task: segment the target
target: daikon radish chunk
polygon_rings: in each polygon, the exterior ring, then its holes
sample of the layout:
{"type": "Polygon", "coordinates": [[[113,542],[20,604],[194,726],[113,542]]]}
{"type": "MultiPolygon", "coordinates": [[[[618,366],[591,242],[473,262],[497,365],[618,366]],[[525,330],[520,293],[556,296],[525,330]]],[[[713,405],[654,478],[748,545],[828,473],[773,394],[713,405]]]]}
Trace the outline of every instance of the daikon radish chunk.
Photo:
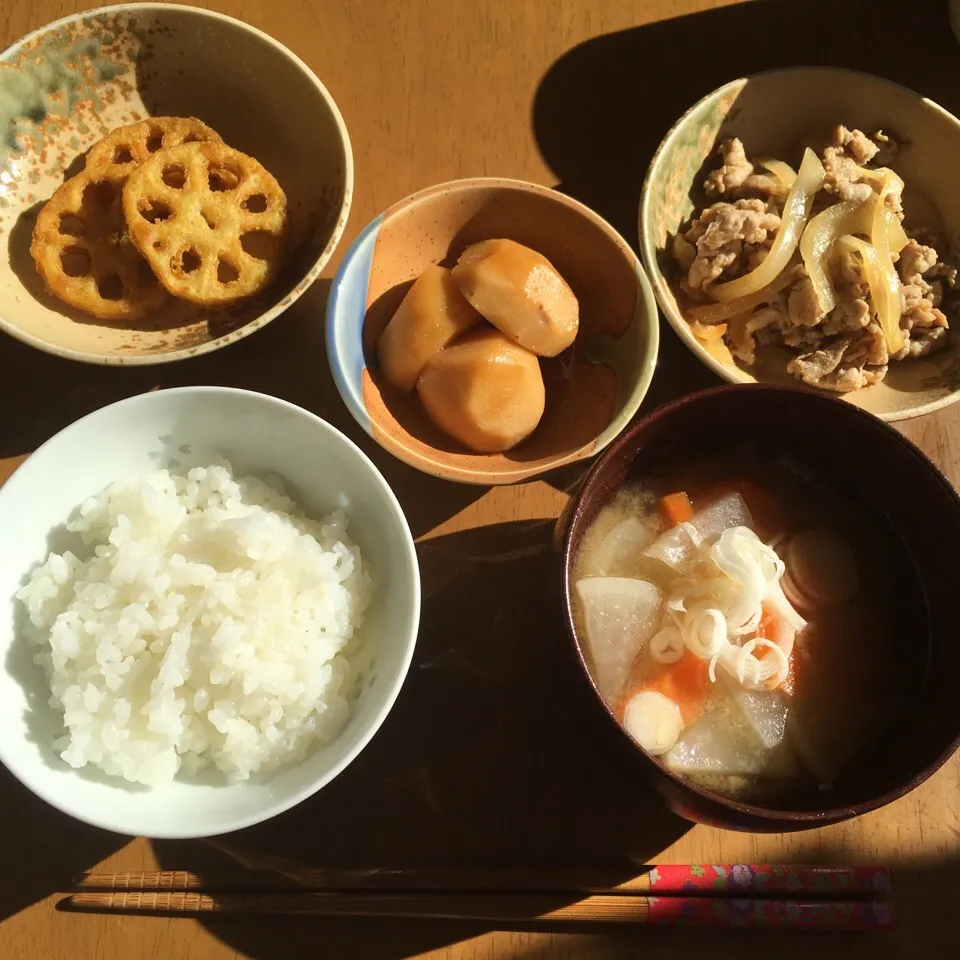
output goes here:
{"type": "Polygon", "coordinates": [[[784,740],[789,706],[787,696],[778,690],[747,690],[724,671],[718,674],[728,691],[733,701],[743,714],[750,727],[756,734],[765,748],[772,749],[784,740]]]}
{"type": "MultiPolygon", "coordinates": [[[[670,771],[682,774],[708,774],[724,776],[745,776],[773,780],[792,779],[798,772],[795,756],[787,743],[782,743],[769,752],[760,750],[751,730],[728,718],[711,711],[697,723],[683,732],[675,746],[661,758],[670,771]]],[[[735,710],[735,706],[731,703],[728,709],[735,710]]]]}
{"type": "Polygon", "coordinates": [[[589,573],[600,576],[629,576],[642,561],[643,552],[652,540],[652,535],[648,526],[636,517],[629,517],[616,525],[602,538],[593,555],[593,566],[589,573]]]}
{"type": "Polygon", "coordinates": [[[545,388],[537,357],[492,328],[484,327],[470,332],[442,350],[427,363],[417,383],[418,395],[429,417],[442,430],[475,452],[492,453],[508,450],[527,438],[536,428],[543,414],[545,405],[545,388]]]}
{"type": "Polygon", "coordinates": [[[763,754],[751,743],[731,730],[729,722],[720,722],[710,717],[706,717],[698,723],[687,729],[663,759],[667,767],[677,773],[707,773],[727,775],[755,775],[761,773],[763,754]]]}
{"type": "Polygon", "coordinates": [[[511,240],[493,239],[472,245],[465,250],[451,274],[465,297],[490,323],[515,342],[541,356],[555,357],[572,344],[577,334],[579,323],[578,301],[567,283],[547,259],[537,252],[511,240]]]}
{"type": "Polygon", "coordinates": [[[839,604],[848,602],[854,598],[859,588],[859,574],[856,560],[852,551],[845,541],[831,531],[823,529],[810,529],[800,533],[791,539],[786,549],[787,578],[791,593],[796,592],[799,600],[814,604],[839,604]]]}
{"type": "Polygon", "coordinates": [[[718,537],[727,529],[739,526],[752,527],[752,518],[744,500],[739,493],[732,493],[722,497],[696,513],[690,521],[681,523],[661,535],[645,552],[646,556],[663,562],[674,568],[682,566],[702,544],[718,537]]]}
{"type": "Polygon", "coordinates": [[[583,609],[586,639],[592,662],[594,678],[601,696],[610,703],[616,702],[623,692],[631,665],[658,625],[662,602],[661,590],[646,581],[617,577],[591,577],[578,580],[575,588],[583,609]]]}
{"type": "Polygon", "coordinates": [[[481,321],[481,317],[464,298],[448,269],[430,264],[413,284],[378,340],[377,355],[381,373],[391,385],[405,392],[412,391],[426,363],[442,349],[481,321]]]}
{"type": "Polygon", "coordinates": [[[655,691],[645,690],[636,694],[627,702],[624,713],[624,725],[630,735],[648,752],[655,755],[663,754],[674,746],[683,729],[683,722],[678,705],[669,698],[655,691]]]}

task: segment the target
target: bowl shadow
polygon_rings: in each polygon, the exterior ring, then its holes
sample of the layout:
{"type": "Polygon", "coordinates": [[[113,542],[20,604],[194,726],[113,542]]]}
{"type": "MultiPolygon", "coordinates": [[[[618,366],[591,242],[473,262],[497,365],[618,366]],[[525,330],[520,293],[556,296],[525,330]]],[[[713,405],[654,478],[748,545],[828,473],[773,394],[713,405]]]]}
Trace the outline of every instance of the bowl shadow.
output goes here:
{"type": "MultiPolygon", "coordinates": [[[[271,822],[198,844],[154,842],[154,851],[164,868],[209,870],[242,868],[476,866],[602,866],[628,877],[691,827],[670,813],[648,786],[632,749],[602,714],[582,679],[563,625],[559,595],[559,562],[553,550],[553,520],[498,524],[430,539],[418,545],[425,596],[420,636],[411,672],[394,708],[378,735],[350,767],[316,796],[271,822]]],[[[481,930],[461,925],[395,923],[386,938],[383,925],[336,922],[321,924],[326,948],[374,957],[408,955],[481,930]]],[[[259,958],[299,957],[317,935],[317,923],[289,922],[281,939],[260,925],[212,921],[209,929],[243,954],[259,958]]]]}
{"type": "Polygon", "coordinates": [[[14,457],[30,451],[75,420],[109,403],[154,389],[188,385],[220,385],[259,391],[292,402],[318,415],[347,435],[375,462],[400,500],[415,537],[427,532],[483,496],[486,488],[454,484],[424,475],[391,456],[363,431],[343,404],[327,368],[323,320],[331,281],[321,278],[279,318],[253,336],[224,349],[183,362],[161,366],[106,368],[65,360],[31,348],[9,337],[0,337],[0,409],[31,411],[29,416],[7,417],[0,426],[0,458],[14,457]]]}
{"type": "MultiPolygon", "coordinates": [[[[61,715],[49,702],[49,684],[43,667],[34,660],[37,648],[29,636],[29,617],[24,602],[13,600],[14,635],[4,662],[5,671],[23,688],[27,703],[23,718],[27,729],[26,739],[36,746],[43,763],[50,768],[64,771],[69,768],[52,747],[53,742],[66,732],[61,715]]],[[[53,528],[48,534],[46,547],[47,553],[62,554],[68,550],[81,557],[90,552],[79,535],[69,530],[66,522],[53,528]]],[[[133,793],[145,792],[148,788],[109,776],[96,767],[90,765],[72,771],[79,778],[114,787],[133,793]]],[[[22,577],[20,584],[21,588],[28,583],[39,562],[22,577]]]]}
{"type": "Polygon", "coordinates": [[[828,0],[779,0],[775,2],[736,4],[597,37],[575,46],[554,62],[539,82],[532,107],[532,129],[542,155],[561,182],[558,188],[595,209],[635,245],[640,193],[645,173],[660,141],[678,118],[703,96],[729,80],[765,70],[793,66],[835,66],[880,75],[922,92],[955,114],[960,110],[960,66],[945,4],[937,0],[916,0],[908,18],[879,15],[875,0],[854,0],[838,5],[828,0]],[[737,57],[731,62],[729,45],[717,42],[722,37],[735,38],[737,57]],[[678,69],[678,51],[685,51],[692,60],[678,69]],[[890,57],[890,49],[918,54],[890,57]]]}
{"type": "MultiPolygon", "coordinates": [[[[4,853],[10,864],[17,863],[16,882],[0,883],[0,922],[59,889],[67,889],[75,876],[98,863],[125,845],[129,838],[86,825],[40,801],[0,764],[0,819],[16,827],[6,832],[4,853]]],[[[28,619],[25,606],[16,600],[13,604],[14,640],[4,660],[5,670],[23,687],[27,701],[25,716],[28,741],[36,746],[44,763],[52,768],[66,769],[66,765],[52,750],[52,741],[63,732],[63,723],[42,692],[48,688],[43,668],[33,661],[33,646],[24,632],[28,619]]],[[[103,783],[113,781],[94,767],[73,771],[78,777],[103,783]]],[[[50,531],[49,549],[63,549],[65,526],[50,531]]],[[[21,586],[30,578],[25,574],[21,586]]]]}

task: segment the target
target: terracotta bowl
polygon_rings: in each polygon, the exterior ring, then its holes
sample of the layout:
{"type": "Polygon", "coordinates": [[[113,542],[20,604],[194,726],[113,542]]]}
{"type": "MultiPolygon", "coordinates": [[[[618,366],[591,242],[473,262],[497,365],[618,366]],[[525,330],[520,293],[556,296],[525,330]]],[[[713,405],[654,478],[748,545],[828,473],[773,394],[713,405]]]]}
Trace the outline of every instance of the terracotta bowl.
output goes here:
{"type": "Polygon", "coordinates": [[[637,257],[616,231],[595,213],[562,193],[530,183],[500,179],[470,179],[437,185],[399,201],[367,226],[347,253],[335,278],[327,310],[327,352],[335,382],[348,408],[360,425],[386,450],[417,469],[447,479],[476,484],[502,484],[520,481],[603,450],[625,427],[639,407],[654,373],[659,339],[657,312],[651,289],[637,257]],[[452,266],[468,244],[491,238],[509,238],[534,248],[548,258],[569,283],[580,302],[580,330],[574,345],[559,357],[541,363],[547,390],[546,411],[534,435],[513,450],[497,455],[472,454],[447,437],[427,419],[416,396],[401,396],[380,378],[374,353],[377,340],[414,280],[431,262],[452,266]]]}
{"type": "Polygon", "coordinates": [[[349,139],[337,106],[313,72],[290,51],[265,34],[237,20],[201,9],[163,4],[133,4],[105,8],[65,18],[36,31],[0,55],[0,100],[3,123],[12,122],[11,134],[0,145],[0,329],[40,349],[72,359],[101,364],[154,364],[209,352],[255,332],[280,314],[310,286],[331,256],[344,229],[352,197],[353,169],[349,139]],[[84,152],[109,129],[152,116],[196,116],[218,131],[227,143],[257,158],[277,177],[289,200],[291,242],[281,275],[264,294],[225,309],[210,312],[176,300],[140,321],[103,322],[72,308],[47,293],[28,251],[37,212],[64,179],[82,169],[84,152]],[[59,86],[51,93],[36,92],[52,70],[59,86]]]}
{"type": "MultiPolygon", "coordinates": [[[[905,181],[907,223],[934,226],[952,257],[960,251],[960,184],[948,159],[960,153],[960,121],[937,105],[909,89],[870,75],[828,68],[790,68],[735,80],[707,95],[683,115],[659,146],[644,182],[639,212],[640,249],[660,306],[672,327],[690,350],[718,375],[729,382],[779,382],[796,385],[797,381],[785,371],[786,351],[769,347],[753,367],[741,366],[723,346],[709,349],[692,335],[676,295],[680,272],[667,252],[670,239],[704,203],[702,185],[706,172],[715,165],[715,149],[724,138],[740,136],[749,154],[773,156],[797,163],[806,144],[826,137],[837,123],[871,132],[880,128],[894,136],[903,146],[893,166],[905,181]]],[[[844,399],[890,422],[934,412],[960,397],[960,336],[953,334],[951,346],[930,358],[893,363],[884,382],[846,395],[844,399]]]]}
{"type": "Polygon", "coordinates": [[[799,830],[846,820],[880,807],[906,794],[934,773],[960,747],[960,718],[953,679],[960,668],[960,647],[956,642],[956,599],[960,592],[960,538],[946,532],[960,530],[960,497],[932,463],[900,433],[849,403],[810,390],[769,385],[719,387],[695,393],[656,410],[627,431],[592,467],[561,524],[563,602],[574,653],[599,703],[603,703],[587,669],[587,655],[574,626],[571,577],[577,552],[589,525],[627,479],[642,477],[647,464],[702,454],[703,449],[730,446],[747,439],[775,435],[789,448],[802,451],[806,460],[828,465],[829,480],[843,485],[849,494],[882,510],[913,561],[926,594],[929,631],[904,638],[904,647],[919,657],[928,656],[925,677],[915,703],[907,703],[897,734],[863,753],[862,758],[840,776],[823,806],[798,805],[795,809],[774,809],[732,801],[697,786],[671,772],[635,743],[604,704],[604,710],[674,811],[687,819],[732,829],[771,832],[799,830]]]}

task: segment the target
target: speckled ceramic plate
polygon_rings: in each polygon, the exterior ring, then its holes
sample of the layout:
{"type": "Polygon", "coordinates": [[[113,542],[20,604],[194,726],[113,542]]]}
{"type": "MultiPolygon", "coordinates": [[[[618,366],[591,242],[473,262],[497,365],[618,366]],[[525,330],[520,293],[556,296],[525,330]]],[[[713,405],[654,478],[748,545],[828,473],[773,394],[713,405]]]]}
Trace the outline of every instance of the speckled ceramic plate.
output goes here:
{"type": "Polygon", "coordinates": [[[352,415],[374,439],[395,456],[422,471],[456,481],[481,484],[513,483],[599,452],[625,428],[638,409],[653,377],[659,342],[658,318],[652,292],[637,256],[609,224],[581,203],[543,186],[504,179],[472,179],[440,184],[401,200],[369,224],[348,251],[335,278],[327,310],[327,352],[336,384],[352,415]],[[580,303],[580,329],[574,345],[557,359],[540,361],[547,390],[546,411],[534,435],[514,449],[502,454],[472,454],[444,435],[427,419],[415,394],[403,397],[381,379],[375,360],[375,343],[414,280],[431,262],[451,266],[470,243],[493,238],[508,238],[531,247],[546,256],[571,286],[580,303]]]}
{"type": "Polygon", "coordinates": [[[137,4],[105,8],[67,18],[36,31],[0,55],[0,240],[0,328],[39,349],[86,362],[120,364],[166,362],[210,351],[253,333],[281,313],[317,278],[336,247],[345,225],[352,197],[353,169],[349,139],[337,107],[314,73],[298,58],[269,36],[239,21],[201,9],[163,4],[137,4]],[[207,311],[177,300],[140,321],[101,322],[62,303],[46,291],[28,251],[37,212],[65,178],[82,168],[82,154],[110,129],[151,116],[196,116],[217,130],[227,143],[257,158],[277,177],[289,200],[291,240],[280,276],[263,295],[222,310],[207,311]]]}
{"type": "MultiPolygon", "coordinates": [[[[735,361],[723,346],[709,348],[694,337],[678,303],[674,288],[680,276],[666,249],[671,238],[703,203],[701,185],[719,141],[731,136],[741,137],[749,154],[772,156],[796,163],[810,138],[822,138],[838,123],[872,132],[881,127],[903,145],[893,166],[905,181],[904,202],[908,224],[934,226],[954,258],[960,250],[960,180],[955,176],[953,158],[960,154],[960,121],[933,102],[897,84],[865,74],[826,68],[793,68],[735,80],[708,95],[688,111],[669,132],[656,153],[643,186],[639,216],[641,252],[662,311],[687,347],[718,375],[731,382],[774,382],[799,385],[786,371],[787,352],[770,347],[758,352],[758,363],[748,368],[735,361]]],[[[960,398],[960,329],[951,335],[951,346],[932,357],[893,363],[882,383],[843,396],[847,400],[891,422],[936,411],[960,398]]]]}

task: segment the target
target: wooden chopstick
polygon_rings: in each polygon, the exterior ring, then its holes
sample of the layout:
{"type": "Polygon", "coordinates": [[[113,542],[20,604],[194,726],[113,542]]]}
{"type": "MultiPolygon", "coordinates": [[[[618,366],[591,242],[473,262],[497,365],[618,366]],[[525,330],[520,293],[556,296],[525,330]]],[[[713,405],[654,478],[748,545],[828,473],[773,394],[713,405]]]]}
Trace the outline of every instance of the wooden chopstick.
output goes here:
{"type": "Polygon", "coordinates": [[[634,868],[636,876],[626,876],[626,869],[594,868],[520,868],[516,869],[408,868],[253,870],[205,874],[182,871],[133,872],[108,874],[86,873],[74,885],[78,890],[182,892],[369,891],[508,893],[653,894],[658,896],[767,897],[844,899],[881,898],[890,892],[890,873],[886,867],[733,865],[652,865],[634,868]]]}
{"type": "Polygon", "coordinates": [[[441,920],[462,920],[494,923],[659,925],[663,926],[762,927],[861,930],[892,927],[893,907],[881,900],[796,900],[693,897],[651,897],[627,894],[587,896],[566,904],[561,897],[533,893],[511,894],[401,894],[288,892],[282,893],[113,892],[75,893],[62,904],[64,909],[85,912],[155,914],[185,916],[211,914],[305,915],[335,917],[395,917],[441,920]]]}

